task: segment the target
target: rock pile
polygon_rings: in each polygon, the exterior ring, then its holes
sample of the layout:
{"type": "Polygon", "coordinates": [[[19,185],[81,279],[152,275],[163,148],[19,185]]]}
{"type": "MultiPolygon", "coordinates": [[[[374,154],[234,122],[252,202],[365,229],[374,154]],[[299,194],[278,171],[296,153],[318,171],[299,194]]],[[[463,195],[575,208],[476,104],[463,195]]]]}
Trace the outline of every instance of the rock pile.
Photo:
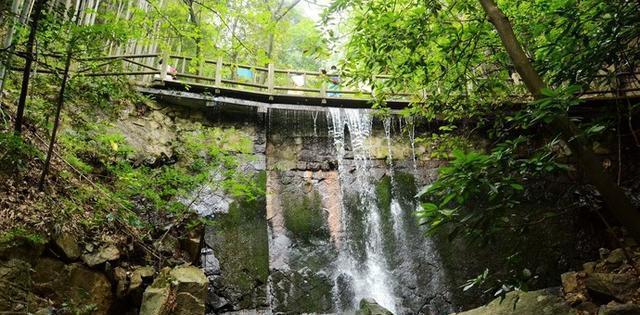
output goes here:
{"type": "Polygon", "coordinates": [[[601,249],[601,259],[594,262],[588,262],[583,265],[583,270],[576,272],[569,272],[562,275],[563,294],[567,302],[577,310],[579,314],[617,315],[632,314],[640,314],[640,248],[619,248],[612,251],[601,249]]]}

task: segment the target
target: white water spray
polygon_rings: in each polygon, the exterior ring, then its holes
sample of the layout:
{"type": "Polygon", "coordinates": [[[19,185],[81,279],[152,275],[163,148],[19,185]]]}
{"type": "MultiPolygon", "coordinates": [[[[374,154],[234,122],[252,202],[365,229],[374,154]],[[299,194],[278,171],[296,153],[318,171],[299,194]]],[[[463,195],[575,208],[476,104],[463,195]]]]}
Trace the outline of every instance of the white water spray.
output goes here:
{"type": "MultiPolygon", "coordinates": [[[[364,266],[358,264],[353,252],[347,246],[340,252],[339,263],[341,271],[352,277],[355,297],[354,306],[361,298],[373,298],[381,305],[392,312],[396,313],[396,298],[393,293],[394,285],[383,254],[383,244],[379,212],[376,205],[375,189],[370,175],[371,165],[369,147],[369,139],[372,129],[372,118],[368,110],[330,108],[328,112],[328,118],[331,122],[329,133],[333,138],[337,154],[338,166],[341,182],[346,183],[349,178],[354,178],[354,183],[349,187],[356,191],[360,198],[361,206],[365,213],[364,217],[367,239],[365,249],[366,256],[364,266]],[[348,169],[345,161],[346,147],[349,143],[351,146],[351,154],[353,154],[353,170],[348,169]],[[349,131],[350,138],[348,144],[345,136],[345,128],[349,131]]],[[[345,225],[345,230],[349,229],[346,218],[342,218],[345,225]]]]}

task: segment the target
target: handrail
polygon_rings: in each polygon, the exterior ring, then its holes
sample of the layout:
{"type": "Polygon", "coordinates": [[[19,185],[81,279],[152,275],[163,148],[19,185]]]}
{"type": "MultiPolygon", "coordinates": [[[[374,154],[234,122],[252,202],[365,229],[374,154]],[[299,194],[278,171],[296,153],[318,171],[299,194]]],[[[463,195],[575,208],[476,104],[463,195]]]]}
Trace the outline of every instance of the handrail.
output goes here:
{"type": "MultiPolygon", "coordinates": [[[[175,78],[188,79],[179,81],[188,84],[192,79],[195,83],[204,82],[212,82],[215,88],[227,88],[240,87],[248,92],[254,91],[265,92],[269,95],[302,95],[326,98],[333,98],[345,95],[369,99],[373,98],[371,91],[363,89],[341,85],[330,90],[329,77],[336,74],[327,74],[315,71],[275,68],[273,64],[269,64],[265,67],[238,63],[226,62],[220,56],[217,60],[207,59],[201,59],[182,55],[162,53],[150,54],[128,54],[98,57],[75,58],[73,63],[101,62],[97,64],[90,64],[83,67],[72,67],[78,75],[89,76],[131,76],[140,81],[147,82],[157,79],[164,81],[175,78]],[[296,84],[292,75],[302,75],[304,79],[303,85],[296,84]],[[238,72],[238,68],[249,69],[248,76],[244,76],[238,72]],[[175,65],[176,71],[170,74],[169,65],[175,65]],[[159,63],[163,60],[164,67],[159,63]]],[[[632,72],[618,72],[613,74],[597,74],[595,78],[613,78],[617,80],[618,88],[609,87],[606,83],[599,79],[587,90],[583,92],[578,96],[608,95],[608,94],[640,96],[640,73],[632,72]]],[[[407,100],[418,93],[409,93],[404,90],[390,95],[390,99],[402,99],[407,100]]],[[[373,80],[387,80],[394,77],[390,75],[381,74],[373,76],[373,80]]],[[[48,57],[63,58],[62,54],[41,54],[48,57]]],[[[40,69],[39,73],[54,73],[54,71],[40,69]]],[[[10,70],[16,70],[20,67],[11,66],[10,70]]]]}

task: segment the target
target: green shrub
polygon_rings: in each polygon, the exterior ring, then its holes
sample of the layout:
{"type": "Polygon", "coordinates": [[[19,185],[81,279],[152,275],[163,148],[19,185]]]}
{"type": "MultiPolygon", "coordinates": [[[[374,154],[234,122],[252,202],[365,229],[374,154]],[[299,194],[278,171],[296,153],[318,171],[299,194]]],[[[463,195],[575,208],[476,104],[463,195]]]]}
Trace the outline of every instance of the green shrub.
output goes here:
{"type": "Polygon", "coordinates": [[[11,132],[2,132],[0,135],[0,173],[8,174],[20,172],[24,170],[30,160],[37,156],[39,152],[34,147],[27,143],[25,143],[21,137],[11,132]]]}

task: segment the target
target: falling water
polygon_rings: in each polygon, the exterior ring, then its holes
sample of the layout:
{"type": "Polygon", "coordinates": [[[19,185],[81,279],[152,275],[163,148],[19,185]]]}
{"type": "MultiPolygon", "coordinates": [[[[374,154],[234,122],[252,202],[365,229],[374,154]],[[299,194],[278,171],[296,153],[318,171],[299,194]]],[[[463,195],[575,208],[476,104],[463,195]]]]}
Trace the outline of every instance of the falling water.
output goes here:
{"type": "MultiPolygon", "coordinates": [[[[396,299],[393,292],[392,278],[388,269],[383,253],[380,217],[376,204],[374,185],[370,176],[370,164],[369,139],[372,129],[372,118],[368,110],[330,108],[327,118],[331,121],[330,134],[333,138],[337,154],[338,166],[341,181],[345,183],[349,178],[354,177],[354,184],[350,187],[355,190],[360,198],[361,205],[365,212],[366,235],[368,235],[365,248],[366,254],[364,266],[360,266],[352,249],[345,245],[345,249],[340,252],[339,263],[341,270],[352,278],[355,298],[353,304],[363,298],[373,298],[381,305],[395,313],[396,305],[396,299]],[[353,156],[353,169],[349,169],[345,158],[346,148],[350,143],[353,156]],[[346,139],[344,131],[348,131],[350,138],[346,139]]],[[[345,230],[349,229],[347,220],[343,218],[345,225],[345,230]]]]}
{"type": "Polygon", "coordinates": [[[408,119],[407,117],[407,122],[410,127],[408,129],[409,137],[412,153],[412,158],[414,171],[417,171],[416,151],[415,148],[415,123],[413,117],[409,117],[408,119]]]}

